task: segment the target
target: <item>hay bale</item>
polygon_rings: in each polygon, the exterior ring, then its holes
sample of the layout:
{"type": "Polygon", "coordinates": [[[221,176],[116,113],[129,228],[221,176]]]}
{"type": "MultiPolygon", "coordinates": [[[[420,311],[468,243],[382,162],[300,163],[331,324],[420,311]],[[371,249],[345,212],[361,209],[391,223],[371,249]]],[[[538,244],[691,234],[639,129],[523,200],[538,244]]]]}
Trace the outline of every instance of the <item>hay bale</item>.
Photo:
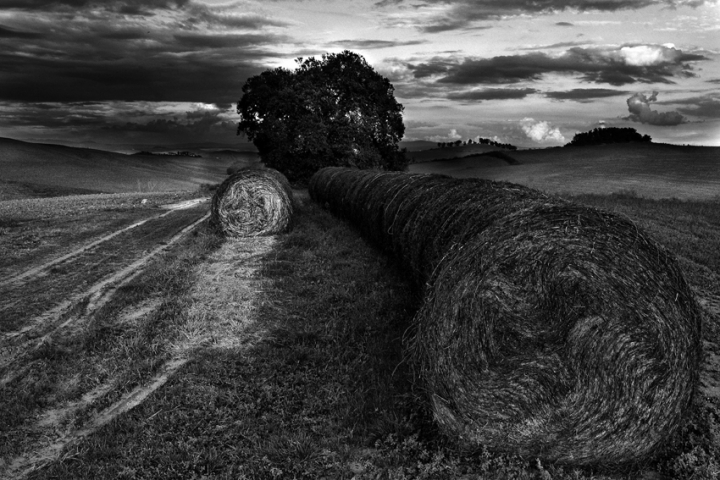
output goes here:
{"type": "Polygon", "coordinates": [[[311,195],[337,208],[333,196],[342,193],[342,211],[382,248],[397,255],[414,274],[424,294],[408,343],[409,355],[418,372],[441,431],[465,445],[521,454],[575,465],[622,464],[649,459],[682,424],[697,388],[701,354],[701,317],[695,300],[673,257],[627,219],[599,210],[576,205],[525,187],[499,182],[402,174],[323,169],[311,180],[311,195]],[[325,183],[332,184],[331,193],[324,190],[325,183]]]}
{"type": "Polygon", "coordinates": [[[290,228],[294,209],[292,189],[287,179],[277,170],[253,166],[240,169],[225,180],[218,188],[212,200],[210,225],[226,236],[261,236],[285,232],[290,228]]]}

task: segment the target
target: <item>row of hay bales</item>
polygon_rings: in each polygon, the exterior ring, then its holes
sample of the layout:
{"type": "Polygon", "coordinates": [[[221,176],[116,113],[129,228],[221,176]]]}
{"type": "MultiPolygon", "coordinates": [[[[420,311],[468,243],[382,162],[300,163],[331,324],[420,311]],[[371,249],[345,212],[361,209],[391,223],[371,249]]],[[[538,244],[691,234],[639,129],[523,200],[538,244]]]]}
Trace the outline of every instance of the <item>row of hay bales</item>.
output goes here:
{"type": "Polygon", "coordinates": [[[257,166],[251,166],[234,170],[217,189],[212,199],[210,225],[224,236],[241,237],[269,235],[285,232],[291,227],[294,206],[292,189],[286,177],[276,170],[257,166]]]}
{"type": "Polygon", "coordinates": [[[402,261],[423,289],[423,301],[412,328],[408,348],[441,431],[472,448],[483,445],[496,450],[578,465],[625,464],[650,458],[684,421],[697,387],[701,355],[701,323],[699,309],[673,258],[629,220],[600,210],[577,205],[518,185],[481,180],[325,167],[310,180],[310,197],[356,225],[365,236],[402,261]]]}

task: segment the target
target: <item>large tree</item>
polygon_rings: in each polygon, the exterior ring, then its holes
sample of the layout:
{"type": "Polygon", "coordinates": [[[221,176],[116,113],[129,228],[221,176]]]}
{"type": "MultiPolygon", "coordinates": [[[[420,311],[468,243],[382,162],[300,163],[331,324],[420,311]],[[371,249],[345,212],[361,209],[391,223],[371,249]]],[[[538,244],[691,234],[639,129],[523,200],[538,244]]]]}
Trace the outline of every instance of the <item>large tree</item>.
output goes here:
{"type": "Polygon", "coordinates": [[[237,106],[241,118],[237,133],[243,132],[257,147],[263,162],[268,166],[280,170],[291,180],[306,179],[320,168],[327,166],[349,166],[395,170],[404,170],[408,162],[405,152],[399,149],[398,144],[404,133],[402,114],[403,106],[396,101],[392,84],[369,66],[363,57],[347,50],[341,53],[323,55],[321,59],[297,59],[298,67],[293,71],[283,68],[269,70],[248,79],[242,89],[243,95],[237,106]]]}

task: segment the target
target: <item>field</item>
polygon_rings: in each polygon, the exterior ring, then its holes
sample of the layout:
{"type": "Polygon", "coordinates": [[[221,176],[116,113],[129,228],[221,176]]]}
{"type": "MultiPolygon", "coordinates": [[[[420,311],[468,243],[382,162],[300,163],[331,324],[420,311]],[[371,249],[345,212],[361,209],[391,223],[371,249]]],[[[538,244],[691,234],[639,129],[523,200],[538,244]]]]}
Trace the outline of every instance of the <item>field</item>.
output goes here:
{"type": "MultiPolygon", "coordinates": [[[[0,201],[0,416],[0,478],[302,478],[353,479],[456,478],[467,479],[716,478],[720,469],[720,339],[720,209],[717,201],[644,198],[632,193],[610,194],[582,193],[578,183],[567,182],[570,199],[627,215],[675,254],[705,313],[705,356],[701,389],[688,424],[655,461],[620,472],[603,467],[581,470],[485,451],[464,451],[437,435],[403,354],[403,336],[419,303],[404,272],[360,238],[357,231],[310,201],[305,190],[295,190],[299,205],[295,228],[288,234],[260,238],[222,239],[207,229],[207,195],[196,188],[183,192],[102,194],[0,201]]],[[[516,157],[527,164],[544,165],[539,151],[516,157]]]]}
{"type": "Polygon", "coordinates": [[[228,166],[236,162],[252,162],[257,160],[257,154],[230,151],[200,152],[201,157],[129,155],[90,149],[28,143],[4,138],[0,138],[0,200],[33,196],[43,196],[72,193],[95,193],[152,192],[196,190],[200,185],[216,183],[224,178],[228,166]]]}
{"type": "MultiPolygon", "coordinates": [[[[720,195],[720,147],[693,147],[658,144],[616,144],[590,147],[561,147],[538,150],[523,150],[504,153],[517,160],[519,164],[513,166],[492,157],[472,155],[452,160],[439,160],[410,165],[410,171],[417,173],[442,173],[460,177],[480,177],[495,180],[504,180],[555,193],[579,194],[583,193],[608,194],[623,192],[634,192],[646,198],[671,198],[701,200],[714,200],[720,195]]],[[[449,151],[454,149],[439,149],[449,151]]]]}

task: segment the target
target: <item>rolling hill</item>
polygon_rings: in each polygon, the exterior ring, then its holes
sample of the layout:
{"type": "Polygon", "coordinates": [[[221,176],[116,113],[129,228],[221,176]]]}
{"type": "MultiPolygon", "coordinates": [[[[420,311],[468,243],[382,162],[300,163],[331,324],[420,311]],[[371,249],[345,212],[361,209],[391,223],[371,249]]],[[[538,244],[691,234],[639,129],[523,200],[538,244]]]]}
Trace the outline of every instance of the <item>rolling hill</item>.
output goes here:
{"type": "MultiPolygon", "coordinates": [[[[628,143],[581,147],[561,147],[533,150],[521,150],[505,153],[518,161],[518,165],[511,165],[484,155],[471,155],[447,161],[439,157],[433,160],[410,165],[409,171],[416,173],[440,173],[458,177],[477,177],[514,182],[553,193],[592,193],[603,194],[631,191],[648,198],[672,198],[702,200],[720,199],[720,148],[647,143],[628,143]]],[[[427,156],[433,151],[425,151],[427,156]]]]}
{"type": "Polygon", "coordinates": [[[15,198],[28,192],[71,193],[86,193],[97,192],[114,193],[138,191],[172,191],[195,190],[202,184],[220,182],[225,178],[227,166],[237,162],[254,163],[258,154],[232,151],[200,152],[202,157],[163,156],[159,155],[130,155],[84,148],[78,148],[47,144],[35,144],[0,137],[0,198],[15,198]]]}

